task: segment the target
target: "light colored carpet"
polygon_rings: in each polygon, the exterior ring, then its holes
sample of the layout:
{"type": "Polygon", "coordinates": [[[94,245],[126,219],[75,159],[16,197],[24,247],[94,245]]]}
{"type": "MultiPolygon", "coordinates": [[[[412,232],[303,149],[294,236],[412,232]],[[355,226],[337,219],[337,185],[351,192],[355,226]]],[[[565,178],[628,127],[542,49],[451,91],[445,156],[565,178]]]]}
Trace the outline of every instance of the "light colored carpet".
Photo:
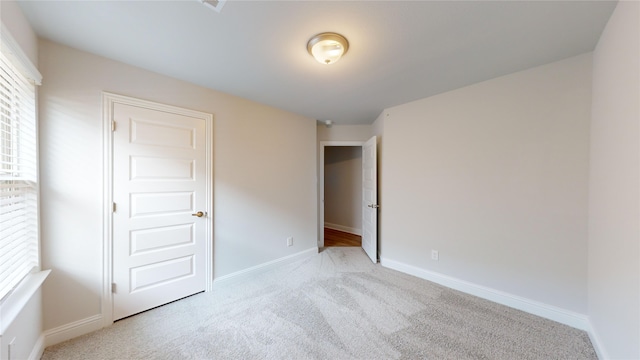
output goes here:
{"type": "Polygon", "coordinates": [[[234,282],[216,286],[214,291],[193,296],[117,322],[111,327],[47,348],[41,359],[353,359],[597,359],[586,332],[443,287],[372,263],[360,248],[327,248],[317,256],[234,282]]]}

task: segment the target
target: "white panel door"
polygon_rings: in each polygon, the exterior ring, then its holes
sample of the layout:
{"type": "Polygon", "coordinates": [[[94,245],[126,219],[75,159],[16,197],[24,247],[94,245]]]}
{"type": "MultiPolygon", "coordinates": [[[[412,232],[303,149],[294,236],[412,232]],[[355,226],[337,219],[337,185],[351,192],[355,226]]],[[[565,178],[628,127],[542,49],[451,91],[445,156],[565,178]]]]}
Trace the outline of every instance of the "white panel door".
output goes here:
{"type": "Polygon", "coordinates": [[[374,136],[363,145],[363,159],[362,163],[363,179],[362,214],[362,247],[374,263],[377,263],[377,217],[378,213],[377,194],[377,162],[376,137],[374,136]]]}
{"type": "Polygon", "coordinates": [[[112,111],[115,124],[113,135],[113,198],[115,205],[113,216],[113,241],[112,245],[113,263],[113,321],[205,290],[206,284],[205,266],[206,236],[206,124],[204,119],[134,105],[115,103],[112,111]],[[203,212],[202,217],[194,216],[199,211],[203,212]]]}

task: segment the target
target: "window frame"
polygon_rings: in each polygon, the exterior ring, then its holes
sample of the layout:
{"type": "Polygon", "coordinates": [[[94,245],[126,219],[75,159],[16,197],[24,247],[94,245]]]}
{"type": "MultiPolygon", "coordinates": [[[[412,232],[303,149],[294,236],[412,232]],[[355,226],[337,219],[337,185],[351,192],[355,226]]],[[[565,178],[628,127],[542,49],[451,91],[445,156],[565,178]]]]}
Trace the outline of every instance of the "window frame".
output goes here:
{"type": "Polygon", "coordinates": [[[16,286],[12,286],[6,295],[0,296],[0,336],[5,333],[7,329],[36,292],[40,289],[41,285],[49,274],[51,270],[40,271],[40,246],[39,207],[40,200],[39,196],[38,151],[38,121],[37,117],[38,107],[37,87],[41,85],[42,77],[37,69],[22,50],[3,23],[1,23],[0,34],[0,52],[5,60],[12,65],[14,71],[33,85],[33,96],[32,101],[33,109],[34,143],[35,161],[34,170],[31,179],[33,183],[36,211],[33,225],[36,239],[36,261],[35,266],[31,268],[24,278],[20,278],[16,286]]]}

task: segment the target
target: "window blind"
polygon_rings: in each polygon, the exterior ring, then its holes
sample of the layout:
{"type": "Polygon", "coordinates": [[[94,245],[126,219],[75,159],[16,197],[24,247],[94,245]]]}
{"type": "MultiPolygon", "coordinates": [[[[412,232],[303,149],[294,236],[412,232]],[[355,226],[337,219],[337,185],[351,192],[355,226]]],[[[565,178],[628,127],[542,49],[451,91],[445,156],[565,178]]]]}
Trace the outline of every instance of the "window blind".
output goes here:
{"type": "Polygon", "coordinates": [[[39,264],[38,236],[37,126],[36,121],[35,86],[9,59],[4,52],[0,52],[0,299],[4,298],[17,284],[39,264]]]}

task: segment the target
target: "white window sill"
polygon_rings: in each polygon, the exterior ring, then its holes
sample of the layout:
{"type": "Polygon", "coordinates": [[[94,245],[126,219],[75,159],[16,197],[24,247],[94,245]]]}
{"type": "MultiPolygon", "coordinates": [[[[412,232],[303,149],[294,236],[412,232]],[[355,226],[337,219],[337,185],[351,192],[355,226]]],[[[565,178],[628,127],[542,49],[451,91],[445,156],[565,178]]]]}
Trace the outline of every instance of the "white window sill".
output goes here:
{"type": "Polygon", "coordinates": [[[7,329],[41,286],[51,271],[50,269],[30,274],[0,303],[0,337],[7,329]]]}

